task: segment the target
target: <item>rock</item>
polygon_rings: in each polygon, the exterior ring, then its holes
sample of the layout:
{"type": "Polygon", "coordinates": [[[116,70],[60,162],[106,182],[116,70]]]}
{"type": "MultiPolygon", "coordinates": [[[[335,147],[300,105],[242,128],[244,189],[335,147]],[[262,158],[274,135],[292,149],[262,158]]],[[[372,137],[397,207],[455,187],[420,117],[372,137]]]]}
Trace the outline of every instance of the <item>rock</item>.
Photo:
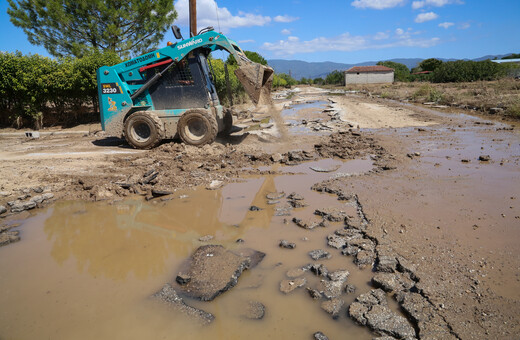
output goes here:
{"type": "Polygon", "coordinates": [[[377,247],[377,260],[376,271],[383,272],[388,272],[392,273],[395,272],[397,264],[397,260],[394,254],[392,249],[388,246],[381,245],[377,247]]]}
{"type": "Polygon", "coordinates": [[[19,231],[4,231],[0,233],[0,246],[4,246],[15,242],[20,241],[19,231]]]}
{"type": "Polygon", "coordinates": [[[480,155],[478,160],[481,161],[486,162],[490,161],[491,157],[488,155],[480,155]]]}
{"type": "Polygon", "coordinates": [[[105,188],[101,187],[97,188],[94,188],[92,193],[91,194],[94,198],[95,201],[99,201],[106,200],[113,198],[113,196],[115,195],[105,188]]]}
{"type": "Polygon", "coordinates": [[[286,276],[290,278],[294,278],[302,276],[307,270],[306,270],[302,268],[294,268],[296,269],[292,269],[286,272],[286,276]]]}
{"type": "Polygon", "coordinates": [[[262,209],[258,207],[253,205],[254,206],[250,206],[249,210],[252,211],[258,211],[262,210],[262,209]]]}
{"type": "Polygon", "coordinates": [[[240,249],[234,250],[233,253],[240,256],[249,258],[250,262],[249,268],[253,268],[257,266],[264,258],[266,255],[265,253],[258,251],[255,250],[251,248],[242,248],[240,249]]]}
{"type": "Polygon", "coordinates": [[[393,273],[378,273],[372,278],[372,282],[376,288],[380,288],[387,292],[390,292],[395,291],[400,287],[400,283],[398,279],[398,275],[397,275],[393,273]]]}
{"type": "Polygon", "coordinates": [[[310,169],[316,172],[326,173],[333,172],[339,169],[340,168],[339,164],[338,166],[336,166],[329,168],[312,167],[309,167],[310,169]]]}
{"type": "Polygon", "coordinates": [[[307,290],[309,294],[313,299],[317,300],[322,298],[322,295],[319,290],[310,288],[311,287],[307,287],[307,290]]]}
{"type": "Polygon", "coordinates": [[[311,271],[318,276],[320,276],[327,277],[328,273],[328,269],[322,264],[312,264],[308,266],[310,271],[311,271]]]}
{"type": "Polygon", "coordinates": [[[491,108],[489,108],[490,115],[491,114],[495,114],[499,113],[503,111],[503,108],[495,107],[491,108]]]}
{"type": "Polygon", "coordinates": [[[11,205],[11,211],[12,213],[16,213],[21,212],[25,210],[29,210],[35,208],[37,204],[33,201],[29,201],[23,202],[19,201],[15,201],[15,203],[11,205]]]}
{"type": "Polygon", "coordinates": [[[5,206],[1,205],[0,206],[0,215],[5,213],[7,212],[7,208],[5,206]]]}
{"type": "Polygon", "coordinates": [[[332,234],[327,236],[327,242],[328,246],[338,249],[342,249],[346,247],[346,244],[347,242],[345,238],[341,236],[339,236],[335,234],[332,234]]]}
{"type": "Polygon", "coordinates": [[[356,287],[355,286],[351,284],[347,284],[345,287],[344,291],[348,294],[353,293],[356,291],[356,287]]]}
{"type": "Polygon", "coordinates": [[[324,218],[332,222],[340,222],[344,220],[347,215],[347,213],[346,212],[336,208],[324,208],[322,209],[316,209],[314,213],[316,215],[322,216],[324,218]]]}
{"type": "Polygon", "coordinates": [[[374,262],[375,257],[375,253],[373,251],[369,250],[361,250],[357,252],[356,257],[354,261],[355,264],[362,268],[364,268],[368,266],[372,266],[374,262]]]}
{"type": "Polygon", "coordinates": [[[258,320],[262,319],[265,315],[265,306],[261,303],[257,301],[248,301],[248,302],[244,304],[241,308],[241,315],[246,318],[249,319],[254,320],[258,320]]]}
{"type": "Polygon", "coordinates": [[[287,294],[298,288],[304,286],[307,282],[308,281],[304,278],[298,278],[294,280],[282,280],[280,284],[280,289],[283,293],[287,294]]]}
{"type": "Polygon", "coordinates": [[[461,162],[465,163],[469,163],[471,161],[468,159],[461,159],[461,162]]]}
{"type": "Polygon", "coordinates": [[[198,248],[189,259],[186,265],[186,269],[181,271],[191,278],[191,281],[180,287],[183,293],[191,297],[206,301],[211,301],[217,296],[235,286],[242,272],[250,266],[251,262],[251,258],[238,255],[230,251],[219,245],[206,245],[198,248]]]}
{"type": "Polygon", "coordinates": [[[407,292],[402,292],[397,295],[397,299],[400,303],[401,307],[417,325],[419,330],[419,339],[458,339],[450,331],[449,327],[444,320],[436,311],[432,304],[426,300],[423,296],[417,293],[407,292]]]}
{"type": "Polygon", "coordinates": [[[189,283],[191,281],[191,277],[188,275],[184,273],[179,273],[176,278],[176,282],[181,285],[183,285],[189,283]]]}
{"type": "Polygon", "coordinates": [[[287,198],[290,200],[304,200],[304,197],[303,196],[298,194],[294,192],[290,194],[287,198]]]}
{"type": "Polygon", "coordinates": [[[344,305],[344,301],[341,299],[337,298],[333,298],[333,299],[326,301],[322,302],[321,307],[324,310],[328,313],[332,315],[333,319],[337,319],[339,316],[340,311],[343,305],[344,305]]]}
{"type": "Polygon", "coordinates": [[[295,200],[293,199],[288,201],[290,205],[294,208],[300,208],[305,207],[308,205],[302,200],[295,200]]]}
{"type": "Polygon", "coordinates": [[[332,277],[334,279],[326,280],[321,280],[319,288],[327,299],[332,299],[340,296],[344,291],[346,283],[349,273],[347,270],[339,270],[334,272],[330,272],[326,275],[330,278],[332,277]]]}
{"type": "Polygon", "coordinates": [[[274,205],[280,203],[280,201],[278,200],[268,200],[267,203],[269,205],[274,205]]]}
{"type": "Polygon", "coordinates": [[[271,192],[266,195],[266,198],[270,200],[278,200],[286,196],[284,192],[271,192]]]}
{"type": "Polygon", "coordinates": [[[374,289],[369,292],[358,296],[349,308],[349,314],[352,319],[357,322],[368,327],[379,334],[392,336],[398,338],[415,338],[416,334],[414,329],[405,318],[392,311],[388,306],[385,293],[380,289],[374,289]]]}
{"type": "Polygon", "coordinates": [[[4,191],[0,191],[0,197],[7,197],[11,194],[8,192],[4,191]]]}
{"type": "Polygon", "coordinates": [[[276,163],[279,163],[283,158],[283,157],[280,153],[276,153],[272,155],[271,156],[271,160],[276,163]]]}
{"type": "Polygon", "coordinates": [[[200,236],[199,241],[203,242],[207,242],[213,239],[215,237],[211,235],[206,235],[201,237],[200,236]]]}
{"type": "Polygon", "coordinates": [[[30,199],[30,201],[32,201],[38,204],[43,202],[46,200],[52,199],[55,196],[51,193],[46,193],[44,194],[35,196],[30,199]]]}
{"type": "Polygon", "coordinates": [[[43,192],[43,188],[39,187],[36,187],[32,188],[33,192],[37,193],[41,193],[43,192]]]}
{"type": "Polygon", "coordinates": [[[212,322],[215,318],[212,314],[188,305],[184,301],[177,293],[170,284],[165,284],[160,291],[153,295],[154,298],[158,299],[167,304],[172,308],[177,311],[178,311],[203,324],[208,324],[212,322]]]}
{"type": "Polygon", "coordinates": [[[316,249],[309,252],[308,253],[311,258],[316,261],[316,260],[323,259],[329,259],[331,258],[331,254],[328,252],[324,250],[320,249],[316,249]]]}
{"type": "Polygon", "coordinates": [[[279,244],[280,247],[283,248],[289,249],[293,249],[297,246],[296,245],[295,243],[291,243],[286,240],[281,240],[279,244]]]}
{"type": "Polygon", "coordinates": [[[211,190],[216,190],[222,187],[223,185],[223,181],[215,180],[213,180],[206,188],[206,189],[211,190]]]}
{"type": "Polygon", "coordinates": [[[173,193],[172,191],[164,190],[154,189],[153,188],[151,192],[154,197],[159,197],[163,196],[172,195],[173,193]]]}
{"type": "Polygon", "coordinates": [[[317,331],[319,332],[314,333],[313,336],[315,340],[329,340],[329,338],[321,332],[317,331]]]}

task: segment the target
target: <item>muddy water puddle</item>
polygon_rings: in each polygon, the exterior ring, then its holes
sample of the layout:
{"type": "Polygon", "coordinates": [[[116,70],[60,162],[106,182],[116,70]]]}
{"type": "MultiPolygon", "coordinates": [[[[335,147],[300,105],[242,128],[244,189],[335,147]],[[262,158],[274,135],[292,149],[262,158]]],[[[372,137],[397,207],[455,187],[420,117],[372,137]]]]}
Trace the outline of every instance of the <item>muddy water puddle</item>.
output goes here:
{"type": "Polygon", "coordinates": [[[319,219],[313,213],[315,208],[338,207],[350,214],[356,214],[355,208],[331,195],[310,191],[312,184],[340,172],[353,174],[365,172],[371,165],[369,160],[357,160],[345,163],[335,160],[323,160],[286,169],[300,175],[271,175],[229,184],[220,190],[212,191],[203,189],[176,193],[174,199],[167,201],[156,200],[148,202],[135,198],[109,204],[102,202],[60,202],[23,221],[20,231],[22,241],[0,249],[0,337],[8,339],[52,338],[57,339],[131,339],[154,338],[224,339],[309,338],[315,331],[321,331],[331,338],[352,339],[371,339],[371,334],[367,330],[354,324],[346,315],[346,308],[358,295],[371,289],[368,283],[372,275],[369,269],[360,271],[352,262],[352,258],[341,255],[340,251],[326,246],[326,236],[343,227],[342,222],[330,223],[328,227],[304,231],[290,221],[293,216],[311,221],[319,219]],[[216,315],[213,323],[204,327],[150,298],[167,282],[173,282],[182,263],[196,249],[205,243],[198,239],[206,235],[213,236],[212,244],[220,244],[231,250],[249,247],[268,254],[257,267],[245,271],[234,288],[209,303],[187,299],[186,303],[216,315]],[[324,249],[332,254],[332,259],[318,260],[330,270],[345,269],[351,272],[347,282],[357,287],[356,292],[341,296],[346,303],[337,321],[320,308],[320,301],[313,300],[304,287],[316,288],[320,278],[306,272],[307,285],[286,295],[280,292],[279,287],[288,270],[314,262],[307,253],[315,249],[324,249]],[[294,192],[304,196],[307,207],[294,209],[291,216],[275,216],[276,209],[288,202],[283,197],[278,204],[268,204],[265,194],[282,191],[287,194],[294,192]],[[249,320],[243,316],[244,305],[249,301],[259,301],[267,308],[262,320],[249,320]],[[296,243],[296,249],[283,249],[278,246],[281,239],[296,243]],[[311,171],[310,166],[322,168],[339,167],[335,172],[327,173],[311,171]],[[253,204],[262,210],[251,211],[253,204]]]}
{"type": "Polygon", "coordinates": [[[298,103],[295,103],[281,111],[281,115],[286,123],[289,124],[289,132],[294,133],[317,133],[314,131],[310,130],[310,128],[303,124],[302,125],[303,121],[312,120],[317,120],[317,119],[327,103],[328,102],[320,100],[318,101],[314,101],[298,103]]]}

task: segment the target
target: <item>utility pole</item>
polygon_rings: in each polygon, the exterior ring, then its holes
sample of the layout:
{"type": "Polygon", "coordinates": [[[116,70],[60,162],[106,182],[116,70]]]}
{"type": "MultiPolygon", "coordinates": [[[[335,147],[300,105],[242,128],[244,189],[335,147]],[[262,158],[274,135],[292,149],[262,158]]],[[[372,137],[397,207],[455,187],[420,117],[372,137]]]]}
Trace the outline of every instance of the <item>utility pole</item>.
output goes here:
{"type": "Polygon", "coordinates": [[[196,4],[196,0],[189,0],[189,13],[190,37],[193,37],[197,35],[197,15],[196,4]]]}

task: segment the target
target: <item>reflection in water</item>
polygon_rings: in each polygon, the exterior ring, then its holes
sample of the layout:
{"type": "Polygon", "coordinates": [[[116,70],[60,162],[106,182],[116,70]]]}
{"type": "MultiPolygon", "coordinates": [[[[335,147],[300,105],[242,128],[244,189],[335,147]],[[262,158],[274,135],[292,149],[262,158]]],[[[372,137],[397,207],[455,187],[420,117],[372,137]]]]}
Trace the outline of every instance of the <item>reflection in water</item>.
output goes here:
{"type": "Polygon", "coordinates": [[[62,202],[55,205],[52,215],[44,222],[44,230],[48,239],[54,243],[50,255],[61,265],[72,257],[76,260],[78,270],[87,272],[94,277],[102,276],[117,280],[124,280],[130,273],[139,279],[164,274],[166,259],[173,255],[178,258],[186,258],[199,243],[198,238],[203,235],[212,235],[225,240],[235,241],[250,227],[268,228],[274,213],[274,207],[265,205],[265,196],[268,192],[275,191],[274,176],[269,176],[262,179],[254,179],[244,183],[231,184],[221,191],[198,190],[190,193],[188,198],[174,200],[152,204],[138,199],[118,202],[113,205],[85,202],[62,202]],[[248,209],[250,205],[260,206],[264,210],[252,212],[248,209]],[[239,197],[238,205],[234,197],[239,197]]]}
{"type": "MultiPolygon", "coordinates": [[[[371,335],[366,329],[355,326],[343,312],[340,320],[334,320],[320,308],[320,304],[310,298],[304,288],[285,296],[278,289],[287,271],[310,263],[308,252],[326,246],[326,236],[341,226],[341,222],[333,223],[328,227],[305,231],[285,221],[286,217],[274,217],[275,207],[288,203],[283,198],[278,205],[268,205],[265,194],[276,191],[295,192],[304,195],[308,208],[293,209],[292,216],[304,219],[314,219],[314,206],[335,206],[349,208],[334,195],[325,195],[309,189],[310,185],[333,175],[309,170],[310,165],[326,168],[336,166],[338,161],[324,160],[290,168],[304,175],[282,175],[248,179],[244,182],[230,184],[217,191],[199,190],[176,193],[176,198],[185,193],[190,197],[163,202],[158,199],[147,203],[139,198],[109,205],[105,203],[59,202],[28,221],[23,230],[23,241],[0,250],[0,272],[9,274],[0,276],[0,307],[0,337],[10,339],[140,339],[145,338],[178,339],[226,339],[307,338],[317,330],[326,330],[330,338],[353,339],[370,339],[371,335]],[[187,301],[193,306],[214,314],[216,318],[212,325],[202,328],[185,317],[148,298],[166,282],[172,280],[182,261],[202,244],[198,239],[207,234],[215,236],[214,242],[230,249],[250,247],[268,254],[259,265],[243,273],[236,287],[211,302],[187,301]],[[266,306],[266,316],[261,320],[246,320],[240,312],[247,301],[259,301],[266,306]],[[278,247],[281,238],[297,243],[297,248],[289,250],[278,247]],[[260,211],[249,211],[251,205],[259,206],[260,211]],[[245,243],[235,243],[240,237],[245,243]]],[[[329,270],[347,269],[350,273],[349,282],[358,287],[357,294],[369,290],[370,271],[360,272],[349,258],[339,255],[325,261],[329,270]]],[[[357,172],[359,164],[346,162],[337,170],[346,173],[357,172]]],[[[320,278],[307,274],[308,285],[316,287],[320,278]]],[[[344,297],[347,306],[356,295],[348,295],[344,297]]]]}

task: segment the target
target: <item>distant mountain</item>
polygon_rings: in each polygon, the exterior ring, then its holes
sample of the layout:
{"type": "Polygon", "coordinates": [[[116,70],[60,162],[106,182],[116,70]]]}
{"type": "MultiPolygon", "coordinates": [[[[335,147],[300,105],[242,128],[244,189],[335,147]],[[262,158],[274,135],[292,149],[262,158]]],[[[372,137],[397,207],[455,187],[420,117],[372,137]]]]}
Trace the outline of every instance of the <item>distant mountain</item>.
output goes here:
{"type": "MultiPolygon", "coordinates": [[[[269,59],[268,64],[273,67],[276,73],[282,73],[291,74],[292,77],[299,80],[303,77],[308,78],[313,78],[324,77],[331,72],[336,70],[343,71],[355,66],[363,66],[376,65],[378,61],[369,61],[355,64],[351,64],[331,62],[308,62],[297,60],[269,59]]],[[[410,69],[414,68],[424,59],[418,58],[399,58],[395,59],[385,60],[404,64],[410,69]]],[[[510,54],[498,55],[489,55],[471,60],[478,61],[497,58],[499,59],[510,54]]],[[[453,61],[458,59],[454,59],[436,58],[443,61],[453,61]]]]}

